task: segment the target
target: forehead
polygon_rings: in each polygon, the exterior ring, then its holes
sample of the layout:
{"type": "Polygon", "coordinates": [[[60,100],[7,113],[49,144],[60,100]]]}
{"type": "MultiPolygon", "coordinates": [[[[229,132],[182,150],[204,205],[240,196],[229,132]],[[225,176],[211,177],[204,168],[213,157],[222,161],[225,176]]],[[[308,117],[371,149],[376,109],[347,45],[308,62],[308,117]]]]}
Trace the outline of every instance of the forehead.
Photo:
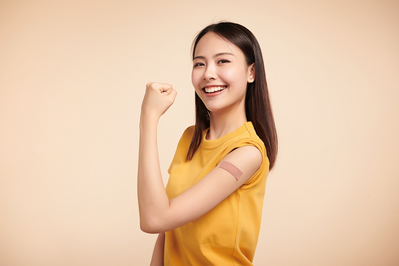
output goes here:
{"type": "Polygon", "coordinates": [[[235,55],[242,53],[240,49],[235,45],[229,41],[221,37],[213,32],[208,32],[200,39],[195,49],[195,53],[194,56],[198,56],[213,55],[218,53],[227,52],[231,53],[235,55]]]}

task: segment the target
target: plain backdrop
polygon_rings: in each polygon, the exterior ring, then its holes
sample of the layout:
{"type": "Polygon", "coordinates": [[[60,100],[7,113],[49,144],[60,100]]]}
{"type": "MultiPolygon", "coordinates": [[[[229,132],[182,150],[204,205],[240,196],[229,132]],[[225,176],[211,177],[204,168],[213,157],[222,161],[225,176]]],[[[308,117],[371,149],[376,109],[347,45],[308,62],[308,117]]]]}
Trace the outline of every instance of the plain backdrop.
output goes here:
{"type": "Polygon", "coordinates": [[[278,162],[268,178],[261,231],[254,264],[280,266],[399,266],[399,2],[395,0],[279,0],[220,1],[216,0],[132,1],[113,0],[45,1],[0,0],[0,266],[106,266],[148,265],[156,236],[143,233],[139,230],[136,187],[139,112],[146,82],[153,81],[171,83],[178,92],[176,102],[163,117],[159,126],[159,146],[162,171],[167,182],[167,169],[183,130],[194,123],[194,91],[191,84],[191,44],[196,33],[212,22],[227,20],[243,24],[256,35],[262,47],[280,143],[278,162]]]}

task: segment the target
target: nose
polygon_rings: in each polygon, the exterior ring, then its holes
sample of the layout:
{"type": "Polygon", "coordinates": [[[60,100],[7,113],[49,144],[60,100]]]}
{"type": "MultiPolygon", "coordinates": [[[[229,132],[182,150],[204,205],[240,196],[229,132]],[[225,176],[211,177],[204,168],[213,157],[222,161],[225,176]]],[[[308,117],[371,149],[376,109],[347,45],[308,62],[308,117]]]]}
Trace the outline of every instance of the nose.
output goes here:
{"type": "Polygon", "coordinates": [[[212,65],[208,65],[205,70],[203,79],[208,81],[217,79],[217,75],[215,69],[212,65]]]}

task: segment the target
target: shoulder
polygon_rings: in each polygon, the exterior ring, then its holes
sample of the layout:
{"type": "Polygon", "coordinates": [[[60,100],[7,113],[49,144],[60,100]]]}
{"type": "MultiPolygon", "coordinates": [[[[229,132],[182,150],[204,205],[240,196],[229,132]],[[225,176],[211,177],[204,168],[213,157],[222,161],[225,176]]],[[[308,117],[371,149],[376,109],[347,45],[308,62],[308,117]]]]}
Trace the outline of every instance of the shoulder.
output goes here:
{"type": "Polygon", "coordinates": [[[185,129],[181,137],[181,139],[189,138],[191,140],[192,137],[194,133],[195,128],[194,124],[193,126],[190,126],[185,129]]]}
{"type": "Polygon", "coordinates": [[[181,137],[179,143],[180,143],[186,146],[187,144],[189,145],[193,136],[194,132],[195,126],[191,126],[187,128],[186,128],[181,137]]]}
{"type": "Polygon", "coordinates": [[[191,142],[194,132],[195,126],[191,126],[187,128],[186,128],[181,136],[181,137],[177,145],[177,149],[176,151],[177,153],[182,152],[186,154],[191,142]]]}
{"type": "Polygon", "coordinates": [[[236,136],[229,144],[230,148],[229,146],[230,151],[232,151],[242,147],[253,147],[251,148],[245,148],[244,151],[249,152],[260,154],[263,157],[267,156],[266,149],[264,144],[257,134],[251,122],[248,122],[243,125],[242,129],[236,136]]]}

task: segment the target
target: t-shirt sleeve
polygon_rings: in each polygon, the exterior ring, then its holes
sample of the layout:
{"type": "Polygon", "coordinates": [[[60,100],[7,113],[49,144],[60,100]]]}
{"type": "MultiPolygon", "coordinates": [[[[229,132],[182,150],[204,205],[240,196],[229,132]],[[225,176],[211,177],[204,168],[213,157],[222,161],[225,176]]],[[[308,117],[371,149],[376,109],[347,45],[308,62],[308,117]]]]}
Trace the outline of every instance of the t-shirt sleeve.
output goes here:
{"type": "Polygon", "coordinates": [[[173,162],[178,161],[185,160],[189,146],[190,146],[191,141],[194,131],[194,126],[190,126],[184,131],[178,143],[175,153],[174,157],[168,169],[168,173],[170,174],[171,167],[173,166],[173,162]]]}

